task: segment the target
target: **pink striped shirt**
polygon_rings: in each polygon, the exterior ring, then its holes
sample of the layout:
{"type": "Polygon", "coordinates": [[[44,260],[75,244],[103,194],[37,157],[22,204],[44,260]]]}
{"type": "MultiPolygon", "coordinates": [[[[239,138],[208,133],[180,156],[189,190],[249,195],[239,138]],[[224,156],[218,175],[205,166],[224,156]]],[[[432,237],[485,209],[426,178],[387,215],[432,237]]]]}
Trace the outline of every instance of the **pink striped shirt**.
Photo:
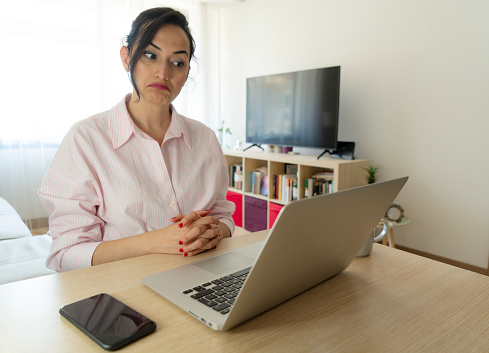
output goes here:
{"type": "Polygon", "coordinates": [[[218,218],[234,233],[234,224],[232,217],[235,207],[233,203],[226,200],[228,181],[227,165],[221,149],[213,131],[201,123],[180,115],[173,109],[171,122],[161,146],[137,127],[129,116],[125,103],[132,95],[127,95],[124,100],[110,110],[76,123],[66,135],[54,158],[38,192],[44,206],[50,215],[48,232],[54,239],[46,263],[47,267],[60,271],[89,267],[96,247],[103,241],[119,239],[163,228],[171,224],[170,219],[178,214],[186,214],[191,211],[211,209],[211,215],[218,218]]]}

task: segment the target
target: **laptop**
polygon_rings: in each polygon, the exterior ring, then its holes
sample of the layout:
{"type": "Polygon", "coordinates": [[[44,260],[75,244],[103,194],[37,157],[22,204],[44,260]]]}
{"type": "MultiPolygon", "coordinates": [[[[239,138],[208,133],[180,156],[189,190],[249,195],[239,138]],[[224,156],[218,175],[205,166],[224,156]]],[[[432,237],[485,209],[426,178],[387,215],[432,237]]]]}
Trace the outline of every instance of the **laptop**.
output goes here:
{"type": "Polygon", "coordinates": [[[345,270],[350,264],[409,178],[404,178],[367,185],[333,193],[295,201],[282,208],[265,241],[258,242],[217,256],[185,265],[142,278],[141,282],[212,329],[225,331],[242,323],[270,309],[345,270]]]}

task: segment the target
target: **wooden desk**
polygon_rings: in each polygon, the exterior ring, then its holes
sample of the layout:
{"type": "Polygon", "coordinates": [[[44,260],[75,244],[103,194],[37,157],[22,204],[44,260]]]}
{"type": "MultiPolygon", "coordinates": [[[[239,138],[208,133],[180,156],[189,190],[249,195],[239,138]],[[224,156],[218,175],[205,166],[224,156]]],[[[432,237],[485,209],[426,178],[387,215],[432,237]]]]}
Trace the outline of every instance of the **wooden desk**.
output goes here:
{"type": "Polygon", "coordinates": [[[181,264],[200,259],[263,239],[268,231],[222,240],[218,249],[193,258],[171,255],[151,255],[69,272],[4,285],[0,285],[0,351],[5,352],[103,352],[101,348],[57,313],[60,306],[106,291],[158,323],[156,332],[126,347],[121,351],[154,352],[395,352],[434,352],[489,351],[489,277],[377,244],[370,256],[356,259],[347,270],[301,295],[225,333],[215,332],[141,284],[140,278],[181,264]]]}

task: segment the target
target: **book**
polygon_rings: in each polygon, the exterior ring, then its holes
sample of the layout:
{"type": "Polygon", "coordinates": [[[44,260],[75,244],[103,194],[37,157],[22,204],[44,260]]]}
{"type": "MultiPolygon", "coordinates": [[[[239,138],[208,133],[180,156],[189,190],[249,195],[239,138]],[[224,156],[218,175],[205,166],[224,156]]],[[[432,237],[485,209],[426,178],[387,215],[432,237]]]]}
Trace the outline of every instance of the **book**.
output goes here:
{"type": "Polygon", "coordinates": [[[312,197],[313,195],[314,180],[311,178],[307,178],[305,181],[305,198],[312,197]]]}
{"type": "Polygon", "coordinates": [[[263,177],[261,182],[260,189],[260,193],[264,196],[268,196],[269,190],[269,182],[268,173],[266,173],[263,177]]]}
{"type": "Polygon", "coordinates": [[[282,192],[280,200],[283,201],[291,201],[292,199],[292,193],[293,183],[292,181],[297,178],[297,174],[286,174],[282,175],[282,192]]]}
{"type": "Polygon", "coordinates": [[[333,180],[334,178],[334,172],[330,171],[320,171],[322,172],[315,173],[312,177],[312,178],[326,180],[333,180]]]}
{"type": "Polygon", "coordinates": [[[261,194],[261,190],[262,182],[264,176],[267,175],[267,167],[260,167],[251,172],[251,192],[255,194],[261,194]]]}
{"type": "Polygon", "coordinates": [[[237,189],[242,190],[242,183],[243,179],[242,174],[242,165],[234,165],[234,169],[233,178],[234,183],[233,187],[234,187],[237,189]]]}
{"type": "Polygon", "coordinates": [[[282,192],[283,180],[282,175],[277,175],[277,181],[278,189],[276,197],[279,200],[281,200],[282,196],[282,192]]]}
{"type": "Polygon", "coordinates": [[[234,187],[234,165],[229,165],[228,170],[229,168],[229,187],[234,187]]]}
{"type": "MultiPolygon", "coordinates": [[[[318,179],[311,179],[313,184],[312,196],[321,195],[331,193],[333,192],[333,181],[318,179]]],[[[308,198],[311,193],[309,189],[307,192],[308,196],[308,198]]],[[[308,185],[310,182],[309,180],[308,185]]]]}
{"type": "Polygon", "coordinates": [[[292,195],[291,200],[293,201],[298,199],[298,181],[295,177],[292,182],[292,195]]]}
{"type": "Polygon", "coordinates": [[[286,164],[285,167],[285,174],[296,174],[297,176],[298,170],[298,165],[296,164],[286,164]]]}
{"type": "Polygon", "coordinates": [[[313,192],[312,196],[316,196],[321,194],[319,192],[320,188],[320,181],[316,179],[313,179],[313,192]]]}
{"type": "Polygon", "coordinates": [[[277,175],[272,175],[270,179],[271,183],[270,197],[273,198],[277,199],[278,186],[277,181],[277,175]]]}
{"type": "Polygon", "coordinates": [[[258,171],[255,171],[251,173],[251,192],[255,194],[260,194],[260,188],[263,175],[262,173],[258,171]]]}
{"type": "Polygon", "coordinates": [[[236,185],[236,174],[237,170],[240,170],[242,166],[241,164],[231,164],[229,167],[229,186],[232,187],[237,188],[236,185]]]}
{"type": "Polygon", "coordinates": [[[283,184],[281,200],[284,201],[289,201],[290,186],[289,181],[290,183],[290,178],[287,178],[284,174],[283,179],[283,184]]]}

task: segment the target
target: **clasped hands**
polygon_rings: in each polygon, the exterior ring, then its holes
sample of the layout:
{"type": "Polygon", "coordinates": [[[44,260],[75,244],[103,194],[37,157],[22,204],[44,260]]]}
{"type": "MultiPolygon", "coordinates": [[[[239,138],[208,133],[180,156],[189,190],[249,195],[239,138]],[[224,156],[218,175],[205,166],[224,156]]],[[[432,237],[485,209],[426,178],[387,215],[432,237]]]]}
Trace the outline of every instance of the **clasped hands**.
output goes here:
{"type": "Polygon", "coordinates": [[[177,251],[185,256],[192,256],[207,250],[215,248],[221,239],[219,224],[220,222],[218,218],[209,216],[210,210],[200,211],[193,211],[186,215],[179,214],[171,219],[173,223],[172,227],[178,227],[180,231],[175,234],[179,237],[177,246],[176,247],[177,251]]]}

